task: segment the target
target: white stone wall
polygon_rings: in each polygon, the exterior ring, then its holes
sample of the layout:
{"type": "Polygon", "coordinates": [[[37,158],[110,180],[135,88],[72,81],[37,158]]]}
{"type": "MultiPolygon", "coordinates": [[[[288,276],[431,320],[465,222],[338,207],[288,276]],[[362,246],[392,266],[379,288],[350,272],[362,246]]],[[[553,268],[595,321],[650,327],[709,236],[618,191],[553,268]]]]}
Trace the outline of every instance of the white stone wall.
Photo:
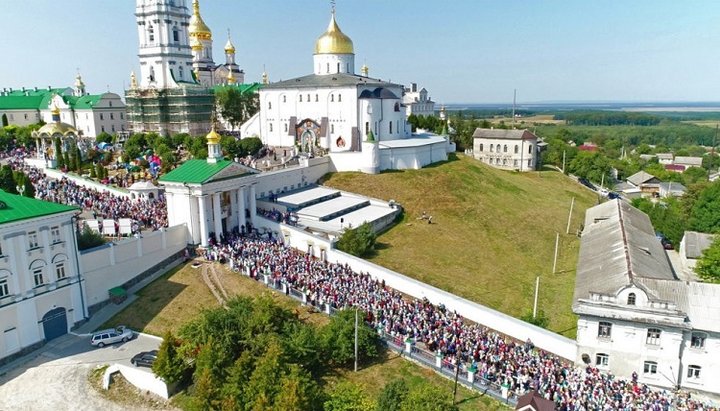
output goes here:
{"type": "Polygon", "coordinates": [[[475,138],[473,148],[473,156],[477,159],[496,168],[510,170],[531,171],[536,169],[537,165],[537,141],[533,140],[519,140],[501,139],[475,138]],[[517,146],[518,153],[514,152],[517,146]]]}
{"type": "Polygon", "coordinates": [[[715,393],[720,393],[720,355],[720,335],[717,333],[711,333],[703,332],[707,337],[702,348],[695,348],[691,346],[691,340],[692,332],[685,332],[684,348],[681,361],[682,368],[680,374],[682,386],[688,389],[693,389],[715,393]],[[701,366],[700,378],[688,378],[688,368],[692,365],[701,366]]]}
{"type": "Polygon", "coordinates": [[[80,253],[80,260],[86,281],[86,305],[91,306],[109,299],[108,290],[129,281],[149,268],[183,249],[187,244],[187,226],[181,225],[158,231],[143,234],[141,238],[130,238],[122,240],[115,244],[106,245],[80,253]]]}
{"type": "Polygon", "coordinates": [[[262,173],[257,175],[256,194],[258,198],[266,197],[271,192],[277,193],[290,190],[316,183],[322,176],[331,171],[331,159],[327,157],[319,157],[321,158],[301,159],[301,166],[292,168],[262,173]]]}
{"type": "Polygon", "coordinates": [[[258,224],[269,228],[283,235],[287,243],[303,252],[312,252],[314,256],[322,257],[323,253],[328,261],[350,265],[355,271],[368,273],[374,277],[385,281],[386,285],[415,298],[426,298],[434,304],[444,304],[449,310],[455,310],[464,317],[522,341],[529,339],[538,347],[570,360],[574,359],[576,352],[576,346],[575,341],[538,327],[532,325],[481,305],[454,295],[370,262],[331,248],[330,241],[312,235],[296,228],[258,217],[258,224]]]}
{"type": "Polygon", "coordinates": [[[2,118],[3,114],[7,116],[8,124],[9,125],[25,126],[38,123],[41,119],[39,111],[36,109],[19,109],[17,110],[0,110],[0,118],[2,118]]]}

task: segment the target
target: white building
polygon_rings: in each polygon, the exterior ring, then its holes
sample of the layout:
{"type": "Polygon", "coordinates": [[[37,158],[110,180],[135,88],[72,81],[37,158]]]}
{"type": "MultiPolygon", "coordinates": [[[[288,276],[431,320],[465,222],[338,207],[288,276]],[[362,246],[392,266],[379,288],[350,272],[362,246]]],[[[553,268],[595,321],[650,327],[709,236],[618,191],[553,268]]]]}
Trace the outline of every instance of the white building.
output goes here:
{"type": "Polygon", "coordinates": [[[9,124],[24,126],[41,122],[50,123],[54,121],[52,117],[52,110],[56,107],[60,109],[61,121],[71,125],[84,137],[94,138],[103,131],[112,134],[125,132],[127,127],[126,116],[126,107],[120,96],[114,93],[87,94],[84,82],[78,73],[73,88],[53,88],[41,89],[35,88],[0,92],[0,117],[5,116],[9,124]]]}
{"type": "Polygon", "coordinates": [[[220,152],[220,136],[214,130],[207,135],[208,147],[208,160],[188,160],[179,167],[161,177],[159,181],[165,188],[165,197],[167,202],[169,227],[186,223],[191,238],[189,243],[207,246],[212,232],[216,238],[224,232],[230,232],[236,228],[241,231],[246,230],[255,223],[257,194],[256,189],[256,170],[223,158],[220,152]]]}
{"type": "Polygon", "coordinates": [[[406,111],[406,115],[409,116],[413,114],[417,115],[430,116],[434,115],[435,102],[429,97],[428,92],[424,87],[418,90],[417,83],[411,83],[410,87],[404,89],[403,102],[406,111]]]}
{"type": "Polygon", "coordinates": [[[679,247],[679,253],[682,266],[685,271],[694,275],[694,270],[698,261],[702,256],[704,251],[711,246],[715,236],[711,234],[703,233],[692,231],[686,231],[684,234],[679,247]]]}
{"type": "Polygon", "coordinates": [[[404,86],[369,77],[365,66],[361,75],[355,73],[354,48],[352,40],[340,30],[333,11],[327,31],[316,40],[313,61],[313,74],[266,85],[260,89],[260,111],[240,128],[243,136],[260,136],[265,144],[273,146],[296,147],[301,152],[317,155],[329,153],[337,171],[359,171],[374,173],[386,169],[420,168],[430,163],[447,159],[447,151],[453,149],[445,137],[430,135],[412,135],[402,101],[404,86]]]}
{"type": "Polygon", "coordinates": [[[573,311],[578,315],[576,364],[591,365],[620,376],[629,377],[636,371],[639,381],[656,386],[720,393],[720,321],[720,285],[679,280],[672,268],[647,216],[624,201],[615,200],[587,209],[581,241],[574,298],[573,311]]]}
{"type": "Polygon", "coordinates": [[[494,167],[507,170],[531,171],[536,169],[538,161],[538,137],[528,130],[513,130],[477,128],[473,134],[473,157],[494,167]]]}
{"type": "Polygon", "coordinates": [[[67,206],[6,193],[0,190],[0,333],[0,363],[52,339],[68,333],[70,327],[86,318],[87,312],[83,299],[84,285],[78,268],[77,247],[73,219],[78,210],[67,206]]]}

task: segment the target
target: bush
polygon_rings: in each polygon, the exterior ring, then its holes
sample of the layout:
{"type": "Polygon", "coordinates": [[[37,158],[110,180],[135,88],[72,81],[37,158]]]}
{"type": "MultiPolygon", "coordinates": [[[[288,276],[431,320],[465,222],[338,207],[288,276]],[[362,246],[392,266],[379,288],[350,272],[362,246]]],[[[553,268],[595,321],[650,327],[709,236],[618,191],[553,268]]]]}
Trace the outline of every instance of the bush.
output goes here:
{"type": "Polygon", "coordinates": [[[368,254],[375,249],[376,235],[371,225],[366,222],[359,227],[346,230],[339,240],[336,244],[337,248],[354,256],[363,256],[368,254]]]}
{"type": "Polygon", "coordinates": [[[92,230],[86,225],[78,237],[77,242],[78,250],[81,251],[87,249],[93,248],[104,244],[105,240],[102,235],[92,230]]]}
{"type": "MultiPolygon", "coordinates": [[[[332,317],[330,323],[321,330],[321,336],[323,343],[324,357],[332,362],[333,365],[344,366],[349,368],[354,362],[355,318],[355,310],[351,309],[346,309],[341,311],[334,317],[332,317]]],[[[359,361],[364,363],[374,358],[378,357],[380,342],[378,334],[368,326],[363,320],[365,316],[364,312],[360,311],[358,321],[358,353],[359,361]]]]}
{"type": "Polygon", "coordinates": [[[527,312],[527,313],[520,317],[521,320],[537,326],[543,328],[547,329],[550,320],[546,315],[543,310],[539,310],[536,317],[533,317],[532,311],[527,312]]]}

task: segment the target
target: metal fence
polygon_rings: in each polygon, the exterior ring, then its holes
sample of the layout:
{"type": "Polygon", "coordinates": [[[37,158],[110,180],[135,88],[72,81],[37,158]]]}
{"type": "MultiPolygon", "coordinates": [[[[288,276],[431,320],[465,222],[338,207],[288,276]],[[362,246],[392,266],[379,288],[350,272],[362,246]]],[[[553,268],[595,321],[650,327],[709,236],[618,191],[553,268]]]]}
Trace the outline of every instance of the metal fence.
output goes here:
{"type": "MultiPolygon", "coordinates": [[[[403,336],[386,334],[379,329],[378,333],[385,345],[391,350],[396,351],[401,355],[452,380],[456,378],[456,365],[439,355],[418,347],[414,340],[403,336]]],[[[477,375],[477,370],[471,369],[467,364],[459,363],[458,383],[472,390],[492,397],[510,406],[516,406],[518,399],[518,394],[501,384],[483,378],[477,375]]],[[[328,304],[321,306],[311,304],[304,291],[291,287],[284,282],[276,281],[268,274],[261,274],[254,279],[274,290],[278,291],[295,299],[304,305],[309,305],[329,315],[336,315],[340,310],[328,304]]],[[[249,270],[240,270],[240,272],[249,277],[249,270]]]]}

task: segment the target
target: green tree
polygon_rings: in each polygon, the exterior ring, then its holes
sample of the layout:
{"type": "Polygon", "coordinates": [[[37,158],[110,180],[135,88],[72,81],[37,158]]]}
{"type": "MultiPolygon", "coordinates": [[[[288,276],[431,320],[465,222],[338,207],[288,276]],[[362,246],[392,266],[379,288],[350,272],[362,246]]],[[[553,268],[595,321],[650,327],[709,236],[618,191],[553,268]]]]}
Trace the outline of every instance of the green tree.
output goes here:
{"type": "Polygon", "coordinates": [[[26,197],[33,198],[35,195],[35,191],[34,187],[31,182],[29,177],[22,171],[13,171],[13,178],[17,187],[22,187],[22,195],[26,197]]]}
{"type": "Polygon", "coordinates": [[[403,379],[395,379],[386,384],[383,388],[378,397],[376,408],[376,411],[401,411],[403,402],[405,401],[409,391],[407,384],[403,379]]]}
{"type": "Polygon", "coordinates": [[[215,98],[221,115],[230,124],[233,129],[238,127],[249,119],[259,111],[259,94],[252,92],[241,93],[236,87],[223,87],[216,91],[215,98]]]}
{"type": "Polygon", "coordinates": [[[453,405],[450,393],[442,390],[438,387],[425,383],[413,387],[408,393],[401,406],[401,411],[456,411],[457,407],[453,405]]]}
{"type": "Polygon", "coordinates": [[[321,409],[320,404],[320,392],[316,383],[308,372],[296,364],[289,365],[289,370],[282,378],[280,382],[280,388],[275,400],[273,409],[277,411],[316,410],[321,409]]]}
{"type": "Polygon", "coordinates": [[[549,324],[549,319],[546,315],[543,310],[538,310],[537,316],[533,317],[532,311],[530,311],[520,317],[521,320],[537,326],[542,328],[546,328],[549,324]]]}
{"type": "Polygon", "coordinates": [[[96,247],[105,244],[105,240],[103,236],[97,232],[94,231],[87,226],[84,226],[82,230],[79,234],[77,240],[77,245],[79,251],[96,247]]]}
{"type": "Polygon", "coordinates": [[[2,118],[2,127],[5,127],[9,125],[7,114],[3,113],[2,118]]]}
{"type": "Polygon", "coordinates": [[[371,225],[367,222],[356,228],[348,229],[347,228],[336,244],[337,248],[355,256],[363,256],[368,254],[375,249],[374,248],[377,237],[371,225]]]}
{"type": "Polygon", "coordinates": [[[95,141],[96,144],[105,143],[112,143],[113,139],[113,136],[108,133],[103,131],[104,132],[102,132],[96,136],[95,141]]]}
{"type": "Polygon", "coordinates": [[[317,331],[315,327],[299,322],[290,322],[285,328],[283,333],[286,337],[282,339],[284,353],[297,364],[302,364],[305,369],[315,376],[319,376],[322,370],[323,363],[322,358],[322,345],[317,331]]]}
{"type": "Polygon", "coordinates": [[[57,169],[61,169],[65,166],[62,150],[61,140],[60,139],[56,137],[54,140],[54,147],[56,163],[56,167],[57,169]]]}
{"type": "Polygon", "coordinates": [[[366,395],[360,387],[349,382],[340,382],[333,390],[330,394],[329,399],[324,404],[324,411],[373,411],[375,408],[373,401],[366,395]]]}
{"type": "Polygon", "coordinates": [[[708,172],[704,168],[696,167],[690,167],[681,174],[683,182],[686,186],[707,180],[708,176],[708,172]]]}
{"type": "Polygon", "coordinates": [[[17,187],[14,177],[12,168],[8,165],[3,165],[0,169],[0,189],[4,190],[5,192],[13,194],[18,194],[17,187]]]}
{"type": "Polygon", "coordinates": [[[246,410],[265,409],[272,409],[272,404],[280,389],[280,379],[284,372],[284,364],[283,353],[278,341],[272,341],[268,346],[266,352],[257,360],[255,368],[244,390],[244,397],[248,403],[246,403],[246,410]]]}
{"type": "Polygon", "coordinates": [[[720,181],[716,181],[702,190],[694,204],[691,211],[689,223],[690,229],[706,233],[716,233],[720,231],[720,181]]]}
{"type": "Polygon", "coordinates": [[[90,178],[97,178],[97,176],[96,167],[94,166],[90,168],[90,178]]]}
{"type": "Polygon", "coordinates": [[[241,139],[239,144],[243,154],[243,156],[246,155],[256,156],[262,148],[263,144],[261,139],[257,137],[247,137],[242,139],[241,139]]]}
{"type": "Polygon", "coordinates": [[[710,247],[703,251],[703,254],[696,266],[695,270],[702,279],[709,282],[720,283],[720,236],[717,235],[710,247]]]}
{"type": "MultiPolygon", "coordinates": [[[[335,365],[349,367],[354,361],[355,309],[346,309],[339,312],[336,316],[332,317],[330,321],[321,331],[321,336],[323,343],[325,357],[335,365]]],[[[358,325],[358,359],[360,363],[365,363],[379,355],[379,335],[367,325],[363,320],[365,316],[364,312],[360,311],[358,325]]]]}
{"type": "Polygon", "coordinates": [[[184,359],[178,354],[178,347],[180,343],[171,331],[167,331],[159,348],[156,360],[153,364],[152,368],[153,372],[169,384],[181,382],[186,376],[188,367],[184,359]]]}
{"type": "Polygon", "coordinates": [[[216,396],[218,392],[217,383],[209,369],[204,368],[197,371],[192,392],[192,397],[188,405],[191,410],[212,410],[217,409],[218,400],[216,396]]]}

